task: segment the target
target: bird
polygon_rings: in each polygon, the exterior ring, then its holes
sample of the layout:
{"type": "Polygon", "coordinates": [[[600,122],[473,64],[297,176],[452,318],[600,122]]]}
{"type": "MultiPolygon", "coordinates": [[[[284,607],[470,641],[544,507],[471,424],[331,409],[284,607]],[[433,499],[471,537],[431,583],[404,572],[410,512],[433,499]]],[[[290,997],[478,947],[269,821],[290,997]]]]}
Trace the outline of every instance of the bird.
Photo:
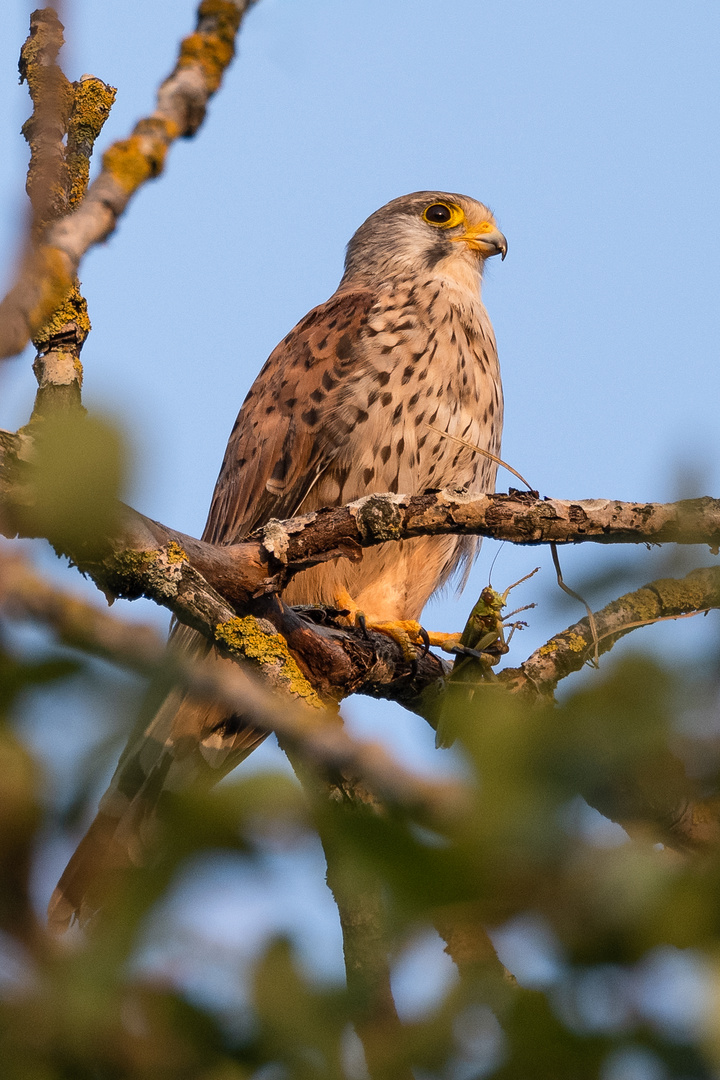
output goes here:
{"type": "MultiPolygon", "coordinates": [[[[507,242],[488,206],[468,196],[440,191],[420,191],[394,199],[370,215],[348,243],[342,278],[333,296],[307,314],[275,348],[249,390],[230,435],[202,539],[218,545],[235,544],[272,519],[285,519],[326,506],[339,506],[373,493],[413,494],[449,486],[475,495],[493,491],[502,431],[503,399],[495,336],[480,293],[486,260],[507,253],[507,242]]],[[[241,762],[266,736],[241,716],[228,717],[218,705],[193,699],[172,690],[149,723],[143,720],[131,737],[96,816],[62,876],[48,907],[50,928],[63,932],[75,918],[87,923],[99,909],[100,879],[129,865],[142,864],[153,841],[157,806],[163,791],[182,789],[194,782],[214,783],[241,762]]],[[[475,537],[445,535],[407,539],[367,548],[359,562],[340,557],[296,574],[282,594],[289,605],[337,605],[370,626],[413,634],[428,598],[470,565],[479,544],[475,537]]],[[[173,634],[175,647],[227,664],[196,631],[179,625],[173,634]]]]}

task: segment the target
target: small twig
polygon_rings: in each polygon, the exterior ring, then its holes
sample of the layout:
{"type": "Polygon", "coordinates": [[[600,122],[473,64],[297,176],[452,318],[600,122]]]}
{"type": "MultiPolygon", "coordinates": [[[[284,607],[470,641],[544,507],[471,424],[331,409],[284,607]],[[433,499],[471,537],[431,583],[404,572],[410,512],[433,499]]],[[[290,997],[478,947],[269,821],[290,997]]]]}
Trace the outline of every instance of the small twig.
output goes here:
{"type": "Polygon", "coordinates": [[[550,548],[553,562],[556,572],[556,578],[559,586],[566,594],[580,602],[585,608],[591,632],[593,637],[594,651],[593,663],[596,668],[599,664],[598,637],[596,623],[594,613],[583,597],[564,583],[558,555],[556,543],[550,542],[550,548]]]}
{"type": "Polygon", "coordinates": [[[518,668],[501,671],[497,677],[509,689],[543,698],[550,697],[561,680],[584,666],[588,649],[596,645],[600,654],[609,650],[617,638],[636,628],[666,619],[670,619],[720,608],[720,566],[695,569],[682,579],[659,579],[621,597],[594,613],[595,634],[586,618],[564,630],[538,649],[518,668]]]}
{"type": "Polygon", "coordinates": [[[451,434],[425,422],[424,426],[436,433],[485,457],[507,470],[524,484],[530,492],[535,490],[525,478],[516,470],[502,459],[489,451],[459,437],[451,434]]]}
{"type": "MultiPolygon", "coordinates": [[[[700,615],[707,615],[712,608],[708,607],[695,611],[691,611],[680,614],[662,616],[655,618],[640,620],[624,624],[623,630],[629,630],[655,624],[664,621],[676,621],[681,619],[690,618],[700,615]]],[[[601,641],[617,634],[617,631],[609,631],[599,636],[593,644],[597,649],[597,644],[601,641]]]]}

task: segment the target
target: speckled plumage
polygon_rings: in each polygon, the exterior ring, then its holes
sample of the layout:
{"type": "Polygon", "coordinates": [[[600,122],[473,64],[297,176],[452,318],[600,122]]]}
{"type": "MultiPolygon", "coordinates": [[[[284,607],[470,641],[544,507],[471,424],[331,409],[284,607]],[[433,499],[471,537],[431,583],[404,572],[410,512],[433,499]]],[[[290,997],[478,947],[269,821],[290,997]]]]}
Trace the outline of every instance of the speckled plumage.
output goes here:
{"type": "MultiPolygon", "coordinates": [[[[272,518],[285,518],[326,505],[341,505],[373,492],[413,493],[448,486],[479,492],[494,490],[496,464],[439,433],[445,432],[499,455],[503,404],[494,334],[479,294],[484,258],[506,249],[488,208],[462,195],[423,191],[395,200],[372,215],[350,241],[343,278],[334,296],[308,314],[275,349],[252,386],[232,431],[213,498],[203,539],[220,544],[235,543],[272,518]],[[425,220],[422,213],[437,203],[457,208],[463,221],[452,228],[425,220]]],[[[143,832],[162,788],[183,785],[200,774],[219,780],[264,738],[238,718],[226,718],[217,707],[170,695],[148,727],[127,748],[91,829],[68,866],[51,904],[51,920],[61,929],[82,906],[93,860],[101,850],[106,862],[138,861],[142,857],[143,832]]],[[[360,563],[339,559],[297,574],[283,595],[289,603],[334,605],[340,589],[346,589],[366,614],[382,620],[418,619],[427,600],[477,548],[473,538],[442,537],[417,538],[366,550],[360,563]]],[[[176,637],[184,647],[207,652],[207,645],[193,632],[182,627],[176,637]]]]}

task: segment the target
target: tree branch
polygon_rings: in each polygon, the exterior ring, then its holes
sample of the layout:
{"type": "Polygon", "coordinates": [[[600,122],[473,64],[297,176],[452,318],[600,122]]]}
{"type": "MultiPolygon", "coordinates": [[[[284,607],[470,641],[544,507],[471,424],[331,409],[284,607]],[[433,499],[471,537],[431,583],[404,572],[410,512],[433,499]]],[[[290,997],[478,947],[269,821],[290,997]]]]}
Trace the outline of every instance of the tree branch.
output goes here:
{"type": "Polygon", "coordinates": [[[15,283],[0,305],[0,358],[18,354],[68,295],[85,252],[112,234],[122,213],[139,187],[162,172],[168,149],[177,138],[193,136],[202,123],[208,101],[221,85],[223,73],[233,58],[236,35],[242,18],[255,0],[202,0],[198,8],[196,31],[182,41],[175,69],[159,88],[155,110],[137,124],[129,138],[112,144],[103,157],[103,169],[77,208],[51,225],[40,244],[33,247],[23,261],[15,283]]]}
{"type": "MultiPolygon", "coordinates": [[[[107,538],[108,550],[101,562],[87,560],[80,551],[64,551],[109,594],[131,598],[143,595],[164,603],[141,570],[140,553],[148,560],[170,542],[180,546],[192,567],[237,608],[252,605],[259,597],[281,591],[296,573],[333,558],[361,559],[362,549],[389,541],[429,535],[476,535],[526,545],[591,542],[621,544],[657,543],[708,544],[715,553],[720,545],[720,501],[708,497],[665,504],[643,504],[604,500],[542,500],[533,493],[496,493],[472,497],[448,489],[416,495],[374,494],[343,507],[329,508],[285,521],[272,521],[243,542],[232,545],[212,545],[172,529],[125,506],[119,507],[115,535],[107,538]]],[[[26,464],[33,457],[29,437],[0,431],[0,495],[4,495],[4,518],[0,520],[0,532],[8,536],[37,536],[22,512],[32,502],[31,473],[26,464]]]]}
{"type": "MultiPolygon", "coordinates": [[[[118,511],[119,522],[104,551],[62,550],[109,598],[145,596],[170,609],[183,622],[217,642],[217,626],[247,613],[269,620],[286,641],[302,672],[324,699],[336,700],[353,692],[389,697],[424,715],[422,691],[446,673],[442,661],[432,656],[423,657],[413,674],[397,645],[384,635],[363,633],[336,624],[314,625],[281,603],[277,596],[295,572],[337,556],[360,558],[363,548],[395,539],[449,533],[472,533],[534,544],[550,540],[640,543],[660,540],[714,544],[720,537],[720,501],[707,498],[667,504],[636,504],[597,500],[576,502],[545,500],[515,492],[470,498],[448,490],[415,496],[374,495],[344,507],[332,508],[283,522],[272,521],[243,543],[225,546],[209,544],[173,530],[122,505],[118,511]]],[[[0,531],[7,535],[36,536],[25,510],[32,505],[32,440],[0,432],[0,493],[5,495],[0,531]]],[[[551,693],[559,679],[582,666],[589,637],[582,621],[535,654],[517,677],[518,687],[534,693],[551,693]]],[[[674,593],[675,608],[646,607],[644,599],[621,606],[601,634],[621,632],[621,612],[627,608],[626,623],[694,610],[697,581],[674,593]]],[[[701,589],[704,608],[715,603],[701,589]]],[[[614,639],[605,637],[602,651],[607,651],[614,639]]]]}
{"type": "MultiPolygon", "coordinates": [[[[695,569],[682,579],[658,579],[612,602],[595,614],[598,637],[599,654],[609,651],[620,638],[635,629],[662,619],[671,619],[720,607],[720,566],[695,569]]],[[[534,696],[551,698],[558,683],[570,674],[581,669],[591,657],[594,643],[588,619],[584,618],[553,638],[536,651],[516,669],[506,669],[498,675],[504,686],[513,692],[524,692],[534,696]]]]}

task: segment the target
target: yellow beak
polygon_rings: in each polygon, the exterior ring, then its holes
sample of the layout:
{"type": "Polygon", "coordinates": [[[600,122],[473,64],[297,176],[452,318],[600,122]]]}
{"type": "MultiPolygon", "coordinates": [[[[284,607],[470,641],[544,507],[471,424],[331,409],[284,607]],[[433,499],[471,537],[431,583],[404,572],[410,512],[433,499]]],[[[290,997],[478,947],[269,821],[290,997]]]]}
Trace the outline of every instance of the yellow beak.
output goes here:
{"type": "Polygon", "coordinates": [[[483,221],[476,225],[468,227],[462,235],[450,238],[454,241],[467,243],[469,247],[481,253],[485,259],[501,253],[503,261],[507,253],[507,241],[505,237],[495,225],[487,221],[483,221]]]}

